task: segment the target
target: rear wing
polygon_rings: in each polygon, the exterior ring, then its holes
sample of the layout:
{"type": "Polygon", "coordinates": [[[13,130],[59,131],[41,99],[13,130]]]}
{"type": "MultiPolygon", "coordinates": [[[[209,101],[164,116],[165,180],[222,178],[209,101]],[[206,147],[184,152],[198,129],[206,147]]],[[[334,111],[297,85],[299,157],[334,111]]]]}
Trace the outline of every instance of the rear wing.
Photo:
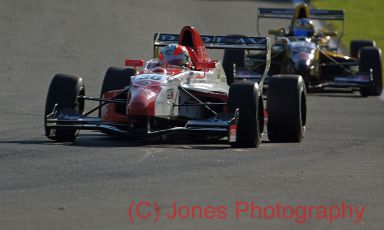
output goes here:
{"type": "MultiPolygon", "coordinates": [[[[205,45],[206,49],[234,49],[257,50],[264,50],[268,49],[269,41],[268,37],[257,37],[235,36],[220,36],[206,35],[202,35],[201,38],[205,45]]],[[[179,38],[180,34],[173,34],[155,33],[154,38],[154,46],[157,47],[165,46],[172,43],[178,43],[179,38]]]]}
{"type": "MultiPolygon", "coordinates": [[[[258,8],[257,15],[258,18],[268,18],[287,19],[292,19],[295,15],[295,9],[283,8],[258,8]]],[[[312,19],[321,20],[336,20],[343,21],[344,19],[344,11],[342,10],[329,10],[315,9],[311,9],[309,10],[310,14],[310,18],[312,19]]]]}

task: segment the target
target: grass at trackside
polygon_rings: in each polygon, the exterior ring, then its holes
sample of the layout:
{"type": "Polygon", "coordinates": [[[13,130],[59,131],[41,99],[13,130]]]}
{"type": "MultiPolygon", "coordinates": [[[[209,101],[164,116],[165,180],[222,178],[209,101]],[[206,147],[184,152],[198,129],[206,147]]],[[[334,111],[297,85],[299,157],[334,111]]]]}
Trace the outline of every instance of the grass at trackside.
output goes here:
{"type": "MultiPolygon", "coordinates": [[[[342,42],[345,47],[349,50],[349,45],[351,40],[362,39],[371,39],[376,41],[377,46],[381,48],[384,52],[384,28],[383,24],[384,18],[384,0],[312,0],[311,2],[314,8],[323,9],[345,9],[345,33],[342,42]]],[[[341,28],[341,23],[332,23],[337,31],[341,28]]]]}

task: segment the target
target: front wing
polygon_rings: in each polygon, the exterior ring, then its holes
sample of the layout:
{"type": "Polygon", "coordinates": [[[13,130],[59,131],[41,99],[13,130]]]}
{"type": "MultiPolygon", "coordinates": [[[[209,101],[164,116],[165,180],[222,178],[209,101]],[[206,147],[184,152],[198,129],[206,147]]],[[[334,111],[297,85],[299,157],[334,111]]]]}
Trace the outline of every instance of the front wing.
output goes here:
{"type": "Polygon", "coordinates": [[[113,135],[132,137],[148,137],[159,136],[171,133],[196,133],[208,136],[225,136],[229,135],[230,126],[236,126],[238,114],[238,110],[233,114],[226,113],[218,114],[215,116],[208,119],[198,120],[189,120],[184,127],[174,127],[167,129],[153,131],[149,128],[143,132],[133,132],[129,130],[129,124],[113,122],[104,122],[98,117],[91,117],[69,110],[65,110],[61,111],[54,111],[46,117],[46,126],[52,129],[66,129],[89,130],[94,130],[113,135]]]}

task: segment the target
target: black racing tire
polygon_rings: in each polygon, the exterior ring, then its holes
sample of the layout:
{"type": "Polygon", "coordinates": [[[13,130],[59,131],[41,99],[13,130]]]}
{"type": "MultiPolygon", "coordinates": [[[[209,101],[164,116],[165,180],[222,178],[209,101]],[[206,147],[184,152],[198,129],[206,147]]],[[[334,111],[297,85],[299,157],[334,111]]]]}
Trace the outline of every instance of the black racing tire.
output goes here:
{"type": "Polygon", "coordinates": [[[228,98],[228,112],[234,113],[237,108],[239,109],[239,113],[237,127],[236,142],[231,142],[232,147],[248,148],[253,147],[258,147],[261,142],[264,124],[263,102],[262,97],[260,94],[259,88],[257,83],[246,81],[239,82],[235,82],[230,86],[228,98]]]}
{"type": "Polygon", "coordinates": [[[44,121],[45,133],[48,139],[54,140],[60,142],[71,142],[75,140],[78,134],[78,130],[71,128],[51,128],[47,126],[46,116],[52,113],[54,108],[55,104],[57,104],[57,110],[59,111],[64,109],[68,109],[76,111],[81,114],[83,113],[84,109],[84,99],[79,99],[78,96],[85,96],[85,88],[84,83],[82,78],[75,76],[68,75],[62,74],[56,74],[52,80],[50,84],[46,100],[44,121]]]}
{"type": "MultiPolygon", "coordinates": [[[[135,76],[135,70],[131,68],[124,68],[126,69],[115,67],[110,67],[106,72],[106,73],[104,77],[101,89],[100,97],[102,97],[104,93],[108,92],[109,91],[122,89],[131,84],[131,76],[135,76]]],[[[101,114],[101,107],[99,110],[99,118],[101,114]]]]}
{"type": "Polygon", "coordinates": [[[306,101],[307,95],[304,80],[300,75],[274,75],[269,79],[267,101],[268,122],[267,126],[268,130],[268,137],[271,142],[301,142],[304,136],[306,123],[307,106],[306,101]]]}
{"type": "Polygon", "coordinates": [[[371,40],[352,40],[350,44],[350,55],[351,57],[358,58],[359,50],[364,47],[376,47],[376,45],[375,41],[371,40]]]}
{"type": "Polygon", "coordinates": [[[101,90],[101,95],[105,94],[104,93],[109,91],[122,89],[127,86],[131,84],[131,76],[135,75],[135,70],[131,68],[124,68],[126,69],[115,67],[110,67],[106,72],[102,85],[101,90]]]}
{"type": "MultiPolygon", "coordinates": [[[[225,49],[224,52],[222,65],[227,78],[227,84],[230,85],[234,82],[234,64],[237,68],[241,68],[245,67],[245,50],[237,49],[225,49]]],[[[246,36],[242,35],[228,35],[231,36],[240,38],[246,36]]]]}
{"type": "Polygon", "coordinates": [[[362,72],[370,73],[371,68],[372,69],[372,73],[373,81],[370,87],[368,88],[362,88],[361,87],[360,92],[363,97],[368,96],[380,96],[382,92],[383,85],[382,72],[381,51],[382,50],[376,47],[363,47],[359,52],[359,71],[362,72]]]}

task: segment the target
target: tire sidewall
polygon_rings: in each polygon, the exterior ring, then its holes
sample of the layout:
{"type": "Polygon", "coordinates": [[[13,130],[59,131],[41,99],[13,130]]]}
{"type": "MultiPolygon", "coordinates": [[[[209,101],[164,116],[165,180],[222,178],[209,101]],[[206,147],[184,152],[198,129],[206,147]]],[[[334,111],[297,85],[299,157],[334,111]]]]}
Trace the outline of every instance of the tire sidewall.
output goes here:
{"type": "Polygon", "coordinates": [[[268,136],[271,142],[299,142],[303,139],[305,130],[307,109],[305,84],[303,78],[299,75],[275,75],[271,77],[268,88],[267,106],[268,116],[268,121],[267,125],[268,129],[268,136]]]}
{"type": "Polygon", "coordinates": [[[78,99],[79,94],[85,96],[85,88],[84,83],[82,78],[70,75],[62,74],[56,74],[52,80],[50,84],[47,96],[44,115],[44,123],[45,135],[50,139],[58,141],[73,141],[76,137],[79,131],[75,129],[55,129],[54,135],[52,135],[51,128],[47,127],[47,122],[46,117],[53,112],[55,104],[57,104],[57,110],[72,109],[81,114],[83,113],[84,109],[84,100],[78,99]]]}
{"type": "Polygon", "coordinates": [[[383,82],[382,77],[381,54],[381,50],[379,48],[373,47],[363,47],[359,52],[359,71],[362,72],[366,72],[370,73],[370,69],[374,70],[373,71],[373,82],[372,82],[370,87],[367,89],[362,88],[360,91],[362,96],[378,96],[381,94],[382,90],[382,86],[383,82]]]}
{"type": "Polygon", "coordinates": [[[230,90],[228,104],[229,112],[234,113],[235,109],[239,107],[239,114],[238,118],[236,138],[236,142],[231,143],[231,147],[256,147],[260,144],[262,136],[260,131],[259,112],[259,96],[260,98],[259,88],[257,83],[249,82],[237,82],[232,84],[230,90]]]}

